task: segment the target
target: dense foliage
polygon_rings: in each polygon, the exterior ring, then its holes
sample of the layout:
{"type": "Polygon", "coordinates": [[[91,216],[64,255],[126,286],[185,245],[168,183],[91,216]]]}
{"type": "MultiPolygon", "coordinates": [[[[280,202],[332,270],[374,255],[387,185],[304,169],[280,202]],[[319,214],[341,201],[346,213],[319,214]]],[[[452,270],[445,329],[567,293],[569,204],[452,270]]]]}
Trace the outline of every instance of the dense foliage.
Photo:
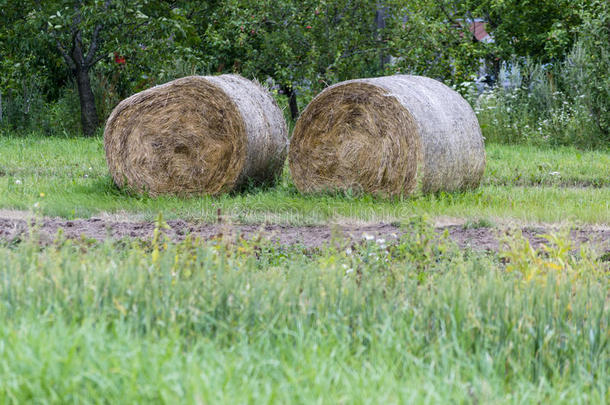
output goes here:
{"type": "Polygon", "coordinates": [[[516,60],[504,64],[500,71],[500,80],[507,85],[496,87],[480,96],[471,97],[487,138],[498,142],[530,142],[556,144],[575,144],[589,147],[610,145],[610,49],[610,7],[607,2],[596,2],[598,14],[585,13],[581,31],[576,41],[562,60],[541,64],[534,59],[516,60]]]}
{"type": "MultiPolygon", "coordinates": [[[[290,117],[294,120],[310,98],[327,85],[346,79],[404,73],[428,75],[454,85],[475,81],[484,70],[491,80],[498,79],[503,65],[521,66],[522,81],[516,86],[532,93],[532,84],[543,80],[560,101],[576,106],[569,119],[586,133],[576,134],[570,130],[543,134],[556,143],[573,143],[583,146],[605,145],[608,140],[609,12],[607,2],[599,0],[521,2],[514,0],[383,0],[270,0],[180,1],[144,0],[76,0],[24,1],[0,0],[0,127],[54,134],[94,133],[119,100],[146,87],[192,73],[211,74],[233,72],[267,83],[276,90],[290,117]],[[494,41],[478,42],[469,26],[475,20],[484,22],[494,41]]],[[[532,111],[541,121],[557,115],[557,109],[548,102],[532,111]]],[[[502,141],[526,140],[513,135],[500,137],[502,141]]],[[[522,103],[521,108],[531,111],[531,105],[522,103]]],[[[495,120],[510,120],[505,116],[495,116],[495,120]]],[[[501,86],[494,91],[502,93],[507,89],[501,86]]],[[[485,134],[496,138],[497,131],[485,134]]]]}

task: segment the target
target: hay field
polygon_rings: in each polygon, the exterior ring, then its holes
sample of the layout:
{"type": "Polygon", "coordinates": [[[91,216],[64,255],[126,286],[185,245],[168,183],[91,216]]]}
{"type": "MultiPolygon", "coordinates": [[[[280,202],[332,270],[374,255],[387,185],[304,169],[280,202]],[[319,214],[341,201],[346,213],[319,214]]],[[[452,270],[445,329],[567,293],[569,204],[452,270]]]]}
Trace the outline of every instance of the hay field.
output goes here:
{"type": "Polygon", "coordinates": [[[399,221],[406,216],[425,214],[431,218],[449,217],[475,221],[481,218],[492,220],[515,220],[523,222],[569,222],[591,224],[610,224],[610,153],[606,151],[583,151],[572,148],[549,149],[514,145],[486,145],[487,165],[481,187],[471,192],[441,193],[393,200],[377,199],[369,195],[353,195],[349,193],[305,196],[297,192],[286,167],[278,184],[272,188],[255,188],[248,192],[212,197],[181,198],[164,196],[156,198],[122,193],[114,187],[106,166],[102,139],[68,139],[0,136],[0,209],[35,210],[42,214],[67,218],[85,218],[102,214],[125,215],[144,220],[153,220],[160,211],[169,219],[214,221],[219,209],[234,221],[252,223],[264,221],[297,225],[326,223],[348,219],[356,221],[379,222],[399,221]]]}
{"type": "Polygon", "coordinates": [[[608,253],[581,246],[579,255],[571,253],[571,239],[560,234],[539,238],[535,245],[518,234],[503,239],[498,249],[487,251],[461,246],[433,224],[461,220],[460,229],[492,234],[509,222],[529,227],[542,223],[602,229],[610,227],[610,152],[585,152],[570,148],[542,149],[532,147],[487,145],[487,168],[480,188],[470,192],[443,193],[387,200],[364,194],[300,195],[286,170],[277,186],[217,197],[150,197],[120,192],[114,185],[104,161],[103,140],[0,136],[0,225],[4,216],[51,217],[73,230],[81,217],[98,224],[102,240],[75,236],[67,230],[44,240],[36,225],[18,239],[5,239],[0,227],[0,403],[24,403],[36,398],[49,398],[49,402],[232,403],[409,403],[480,402],[607,403],[610,372],[610,308],[607,301],[609,261],[608,253]],[[315,247],[220,236],[204,239],[182,235],[178,242],[172,235],[179,217],[185,225],[217,220],[219,208],[224,222],[257,224],[264,221],[286,231],[298,225],[313,230],[312,224],[386,222],[406,231],[393,240],[368,233],[353,241],[337,240],[315,247]],[[105,222],[110,221],[138,221],[132,231],[149,220],[147,237],[125,237],[120,240],[103,239],[105,222]]]}

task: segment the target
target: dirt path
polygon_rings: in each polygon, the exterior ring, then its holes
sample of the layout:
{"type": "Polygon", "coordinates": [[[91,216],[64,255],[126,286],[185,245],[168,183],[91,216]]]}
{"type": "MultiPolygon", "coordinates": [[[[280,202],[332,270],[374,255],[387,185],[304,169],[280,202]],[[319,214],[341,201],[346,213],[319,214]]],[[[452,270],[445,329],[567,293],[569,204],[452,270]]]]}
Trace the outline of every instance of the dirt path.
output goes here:
{"type": "MultiPolygon", "coordinates": [[[[283,244],[302,244],[307,247],[317,247],[327,244],[333,238],[347,238],[357,242],[366,237],[371,238],[382,238],[389,242],[399,237],[404,231],[400,227],[390,224],[297,226],[281,225],[204,224],[176,220],[167,221],[170,228],[165,233],[175,240],[181,240],[188,234],[208,239],[224,235],[240,235],[246,238],[261,236],[283,244]]],[[[138,238],[151,239],[155,225],[151,222],[125,221],[102,218],[67,220],[59,218],[37,219],[36,226],[42,242],[52,241],[58,230],[62,227],[65,236],[69,238],[79,238],[83,236],[100,241],[105,239],[138,238]]],[[[447,231],[452,239],[461,247],[470,247],[475,250],[497,251],[499,247],[498,238],[505,234],[508,228],[469,228],[463,225],[436,225],[436,231],[440,233],[447,231]]],[[[17,241],[28,236],[31,220],[25,213],[14,212],[9,215],[5,212],[0,214],[0,240],[9,241],[17,241]]],[[[590,243],[603,252],[610,251],[610,227],[598,227],[584,226],[571,230],[570,236],[576,247],[584,243],[590,243]]],[[[554,231],[555,227],[541,225],[531,226],[510,227],[521,230],[523,234],[535,247],[546,241],[540,235],[554,231]]]]}

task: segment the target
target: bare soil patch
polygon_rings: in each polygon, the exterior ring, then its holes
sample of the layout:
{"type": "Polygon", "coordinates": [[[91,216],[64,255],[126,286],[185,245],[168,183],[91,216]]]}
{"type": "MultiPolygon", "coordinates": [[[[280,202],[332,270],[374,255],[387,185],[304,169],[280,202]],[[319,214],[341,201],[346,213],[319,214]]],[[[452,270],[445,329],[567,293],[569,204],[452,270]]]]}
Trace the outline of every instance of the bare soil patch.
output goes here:
{"type": "MultiPolygon", "coordinates": [[[[184,239],[188,234],[208,240],[224,236],[240,236],[247,239],[261,237],[285,245],[299,244],[309,248],[321,247],[329,243],[334,239],[345,239],[358,242],[366,238],[383,239],[389,243],[409,230],[394,224],[383,223],[358,225],[352,224],[305,226],[266,224],[195,223],[181,220],[169,220],[165,233],[172,239],[178,241],[184,239]]],[[[0,240],[7,242],[16,242],[26,239],[33,228],[43,244],[51,242],[61,227],[64,237],[75,239],[85,238],[100,241],[107,239],[118,240],[128,238],[151,239],[155,226],[154,222],[116,220],[108,217],[71,220],[59,218],[29,218],[24,214],[17,215],[13,212],[8,215],[0,215],[0,240]]],[[[499,251],[500,241],[507,232],[521,231],[535,248],[546,242],[542,235],[557,231],[556,226],[546,225],[526,226],[522,225],[470,228],[461,224],[441,224],[435,225],[435,230],[440,234],[447,231],[451,239],[461,247],[481,251],[499,251]]],[[[589,243],[602,252],[610,252],[610,227],[596,226],[581,226],[570,230],[569,235],[576,249],[583,243],[589,243]]]]}

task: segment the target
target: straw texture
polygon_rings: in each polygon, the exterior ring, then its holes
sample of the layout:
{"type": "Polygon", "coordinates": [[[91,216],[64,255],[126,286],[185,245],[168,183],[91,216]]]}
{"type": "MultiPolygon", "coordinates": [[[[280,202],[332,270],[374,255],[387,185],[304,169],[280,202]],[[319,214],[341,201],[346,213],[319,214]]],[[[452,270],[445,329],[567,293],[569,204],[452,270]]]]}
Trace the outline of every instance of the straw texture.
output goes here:
{"type": "Polygon", "coordinates": [[[236,75],[192,76],[183,78],[143,91],[124,100],[114,109],[106,124],[104,139],[107,162],[111,175],[118,186],[146,192],[152,195],[167,194],[217,194],[234,190],[250,183],[260,184],[273,182],[281,173],[287,150],[287,128],[282,112],[268,92],[258,84],[236,75]]]}
{"type": "Polygon", "coordinates": [[[310,103],[297,122],[290,144],[289,159],[292,176],[297,188],[304,193],[331,190],[356,190],[391,196],[420,192],[451,191],[479,186],[485,167],[484,142],[477,119],[470,105],[457,93],[440,82],[426,77],[407,75],[398,75],[371,79],[350,80],[327,88],[310,103]]]}

